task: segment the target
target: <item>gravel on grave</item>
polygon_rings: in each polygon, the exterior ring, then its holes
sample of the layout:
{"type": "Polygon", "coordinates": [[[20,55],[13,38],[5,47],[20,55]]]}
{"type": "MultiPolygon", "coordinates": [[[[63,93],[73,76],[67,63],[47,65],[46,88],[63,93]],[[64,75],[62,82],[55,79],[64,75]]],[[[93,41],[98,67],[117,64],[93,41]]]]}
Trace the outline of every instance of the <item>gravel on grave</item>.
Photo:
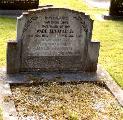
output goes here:
{"type": "Polygon", "coordinates": [[[29,85],[10,86],[12,91],[15,104],[18,114],[19,120],[122,120],[123,118],[123,109],[109,91],[103,86],[97,85],[99,84],[87,83],[71,84],[69,83],[65,84],[61,84],[54,82],[50,83],[48,83],[37,85],[33,85],[27,86],[29,85]]]}

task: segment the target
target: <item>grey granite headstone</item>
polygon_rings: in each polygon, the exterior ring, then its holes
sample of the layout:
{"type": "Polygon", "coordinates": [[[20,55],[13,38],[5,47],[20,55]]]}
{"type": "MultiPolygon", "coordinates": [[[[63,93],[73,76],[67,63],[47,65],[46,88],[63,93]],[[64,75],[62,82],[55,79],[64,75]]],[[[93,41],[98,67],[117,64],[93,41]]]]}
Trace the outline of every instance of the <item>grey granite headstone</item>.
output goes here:
{"type": "Polygon", "coordinates": [[[33,72],[46,72],[55,71],[74,72],[78,71],[89,72],[96,72],[99,52],[100,43],[98,42],[91,42],[92,33],[93,25],[93,21],[89,16],[84,13],[68,9],[60,8],[46,8],[44,9],[40,9],[29,11],[25,13],[23,13],[23,15],[18,18],[17,27],[17,40],[14,42],[8,42],[7,55],[7,73],[33,72]]]}

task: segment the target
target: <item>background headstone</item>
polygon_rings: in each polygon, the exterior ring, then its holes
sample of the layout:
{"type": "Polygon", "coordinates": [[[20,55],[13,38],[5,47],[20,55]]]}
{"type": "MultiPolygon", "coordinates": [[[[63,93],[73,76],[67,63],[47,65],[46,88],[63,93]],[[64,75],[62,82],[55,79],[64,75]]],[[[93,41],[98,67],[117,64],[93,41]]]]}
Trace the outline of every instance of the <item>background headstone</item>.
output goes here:
{"type": "Polygon", "coordinates": [[[111,0],[110,3],[109,14],[107,15],[103,15],[103,18],[108,20],[112,19],[116,20],[119,19],[123,19],[123,0],[111,0]]]}
{"type": "Polygon", "coordinates": [[[14,42],[8,42],[7,61],[7,72],[10,73],[25,72],[29,72],[47,71],[45,72],[54,71],[65,71],[69,72],[74,71],[95,72],[97,70],[97,66],[99,51],[99,46],[100,46],[99,42],[91,42],[93,24],[93,20],[87,15],[84,14],[84,13],[62,8],[48,8],[46,9],[39,9],[31,11],[28,12],[24,14],[19,18],[18,17],[17,36],[17,40],[14,44],[14,42]]]}
{"type": "Polygon", "coordinates": [[[38,8],[39,2],[39,0],[0,0],[0,9],[5,10],[25,10],[34,9],[38,8]]]}
{"type": "Polygon", "coordinates": [[[111,0],[110,11],[110,13],[108,13],[112,16],[123,16],[123,0],[111,0]]]}

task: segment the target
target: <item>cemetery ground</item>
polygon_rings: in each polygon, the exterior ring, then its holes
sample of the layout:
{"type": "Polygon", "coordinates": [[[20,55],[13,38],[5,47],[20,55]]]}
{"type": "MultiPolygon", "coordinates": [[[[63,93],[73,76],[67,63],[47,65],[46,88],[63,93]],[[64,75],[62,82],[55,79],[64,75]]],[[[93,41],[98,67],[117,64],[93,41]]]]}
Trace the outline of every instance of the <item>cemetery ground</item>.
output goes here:
{"type": "MultiPolygon", "coordinates": [[[[12,86],[13,95],[16,99],[15,101],[15,105],[18,105],[18,110],[23,116],[27,116],[32,113],[32,109],[33,107],[33,111],[37,112],[44,111],[45,113],[46,114],[50,116],[52,113],[53,117],[59,116],[62,120],[61,114],[65,114],[66,119],[73,120],[81,119],[79,114],[84,115],[83,112],[86,114],[81,118],[91,120],[91,118],[96,119],[107,119],[122,120],[123,118],[123,114],[122,109],[115,100],[110,93],[103,86],[101,87],[97,86],[99,85],[85,83],[76,85],[74,84],[60,85],[56,83],[49,83],[51,84],[41,85],[36,86],[38,87],[32,86],[29,87],[25,86],[12,86]],[[39,109],[39,106],[35,104],[31,104],[35,102],[35,99],[29,98],[29,96],[35,96],[36,99],[40,99],[34,95],[34,91],[38,92],[35,94],[44,96],[42,101],[39,105],[45,105],[41,107],[44,109],[39,109]],[[29,109],[23,108],[24,110],[20,109],[24,103],[29,109]],[[92,109],[90,105],[90,101],[94,104],[92,105],[96,112],[92,109]],[[79,106],[86,106],[81,110],[83,111],[80,111],[79,106]],[[98,105],[92,102],[96,100],[97,100],[98,105]],[[54,110],[49,112],[49,108],[45,108],[47,107],[50,107],[50,109],[54,110]],[[59,93],[64,93],[62,94],[59,97],[59,93]],[[55,97],[56,101],[52,101],[55,97]],[[108,102],[109,102],[109,106],[106,106],[108,102]],[[78,97],[74,98],[75,94],[78,97]],[[49,106],[45,106],[48,104],[49,102],[49,106]],[[22,101],[19,100],[21,99],[22,101]]],[[[99,64],[101,64],[110,74],[117,83],[123,88],[123,46],[123,40],[122,42],[123,36],[123,21],[114,21],[110,20],[108,21],[100,19],[96,17],[100,14],[104,14],[109,11],[106,9],[89,8],[80,0],[73,0],[71,3],[71,0],[66,0],[68,1],[62,0],[51,0],[53,1],[46,0],[42,0],[40,5],[46,5],[48,4],[53,5],[56,7],[63,7],[76,10],[82,11],[87,13],[94,19],[93,38],[95,40],[100,40],[101,44],[100,54],[99,59],[99,64]]],[[[6,55],[5,50],[6,52],[6,44],[8,40],[15,40],[16,36],[15,37],[16,31],[16,19],[12,18],[2,17],[0,17],[0,37],[1,35],[0,42],[0,66],[2,67],[6,65],[6,55]]],[[[40,116],[45,118],[46,117],[42,114],[36,117],[40,118],[40,116]]]]}

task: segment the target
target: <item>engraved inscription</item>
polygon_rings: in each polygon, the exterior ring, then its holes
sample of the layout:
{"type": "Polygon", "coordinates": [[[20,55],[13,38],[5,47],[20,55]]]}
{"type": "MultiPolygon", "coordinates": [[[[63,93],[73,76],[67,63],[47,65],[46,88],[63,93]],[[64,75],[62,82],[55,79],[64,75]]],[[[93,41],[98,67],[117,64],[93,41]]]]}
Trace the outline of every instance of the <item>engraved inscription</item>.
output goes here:
{"type": "Polygon", "coordinates": [[[92,60],[90,59],[93,59],[93,54],[90,54],[91,48],[95,50],[94,46],[91,42],[92,31],[93,23],[92,19],[87,15],[85,15],[85,13],[80,12],[62,8],[45,8],[47,9],[35,10],[27,13],[23,15],[20,18],[18,26],[22,25],[22,29],[18,31],[18,38],[21,56],[20,71],[24,72],[25,71],[36,71],[40,72],[47,71],[45,72],[54,71],[88,71],[94,65],[92,60]],[[88,64],[89,62],[90,60],[92,64],[92,65],[88,64]],[[20,31],[22,31],[21,35],[20,31]]]}
{"type": "Polygon", "coordinates": [[[36,27],[32,29],[34,30],[33,31],[31,30],[29,25],[29,23],[27,28],[26,26],[26,31],[30,31],[26,33],[26,38],[29,41],[24,52],[26,54],[29,56],[74,56],[72,55],[76,56],[80,55],[80,39],[82,36],[82,31],[80,28],[80,26],[76,26],[75,30],[74,28],[75,27],[71,25],[72,23],[73,22],[79,22],[74,18],[76,17],[72,16],[73,21],[70,21],[68,16],[63,15],[59,16],[52,16],[49,15],[45,16],[37,16],[29,19],[28,21],[31,21],[31,26],[36,27]],[[39,23],[39,25],[37,26],[35,26],[35,22],[39,23]],[[35,18],[37,19],[33,19],[33,18],[35,18]],[[33,33],[33,34],[30,33],[34,32],[33,33]]]}

